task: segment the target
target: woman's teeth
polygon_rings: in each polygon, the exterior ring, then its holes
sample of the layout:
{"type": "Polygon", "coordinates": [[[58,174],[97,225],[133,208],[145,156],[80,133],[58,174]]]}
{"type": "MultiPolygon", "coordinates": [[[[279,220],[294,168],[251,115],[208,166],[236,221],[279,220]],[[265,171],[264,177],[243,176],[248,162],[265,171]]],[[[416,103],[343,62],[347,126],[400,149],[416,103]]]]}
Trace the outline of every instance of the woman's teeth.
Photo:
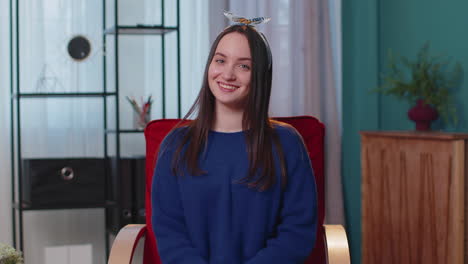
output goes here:
{"type": "Polygon", "coordinates": [[[224,88],[225,89],[234,90],[238,88],[238,87],[225,84],[221,83],[219,83],[220,87],[224,88]]]}

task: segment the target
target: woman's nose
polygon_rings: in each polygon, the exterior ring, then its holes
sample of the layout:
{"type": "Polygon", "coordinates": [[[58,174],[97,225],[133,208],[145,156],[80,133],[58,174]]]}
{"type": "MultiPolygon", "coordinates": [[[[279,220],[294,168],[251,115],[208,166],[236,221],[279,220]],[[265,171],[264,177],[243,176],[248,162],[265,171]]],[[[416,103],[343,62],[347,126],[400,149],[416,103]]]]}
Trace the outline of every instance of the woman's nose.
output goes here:
{"type": "Polygon", "coordinates": [[[235,79],[235,73],[233,67],[226,67],[223,69],[223,73],[222,75],[225,80],[231,80],[235,79]]]}

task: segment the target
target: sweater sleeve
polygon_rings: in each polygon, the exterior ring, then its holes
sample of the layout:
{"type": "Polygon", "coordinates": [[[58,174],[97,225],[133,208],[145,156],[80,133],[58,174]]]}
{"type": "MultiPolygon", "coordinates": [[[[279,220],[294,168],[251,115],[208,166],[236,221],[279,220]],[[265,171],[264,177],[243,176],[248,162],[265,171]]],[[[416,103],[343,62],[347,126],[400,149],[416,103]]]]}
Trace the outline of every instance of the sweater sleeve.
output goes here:
{"type": "Polygon", "coordinates": [[[284,192],[283,201],[283,205],[280,214],[280,221],[277,228],[276,236],[267,240],[265,248],[261,249],[255,256],[246,262],[246,264],[263,264],[286,263],[290,264],[303,263],[310,254],[315,244],[318,219],[316,185],[310,160],[306,149],[301,137],[297,133],[291,141],[292,150],[284,153],[288,164],[288,184],[284,192]]]}
{"type": "Polygon", "coordinates": [[[171,171],[170,167],[171,163],[171,151],[163,151],[163,154],[160,154],[155,168],[152,186],[152,222],[155,238],[156,238],[158,251],[163,264],[206,264],[206,261],[192,245],[186,226],[182,204],[180,198],[177,179],[171,171]]]}

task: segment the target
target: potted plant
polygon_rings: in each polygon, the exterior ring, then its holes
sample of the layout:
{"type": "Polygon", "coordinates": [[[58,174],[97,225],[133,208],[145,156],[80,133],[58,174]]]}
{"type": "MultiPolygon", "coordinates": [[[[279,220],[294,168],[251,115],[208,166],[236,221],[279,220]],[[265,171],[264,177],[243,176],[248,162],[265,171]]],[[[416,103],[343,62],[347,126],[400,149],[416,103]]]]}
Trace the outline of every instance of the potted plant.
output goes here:
{"type": "Polygon", "coordinates": [[[17,251],[12,247],[8,245],[2,244],[0,244],[0,264],[23,264],[23,260],[21,252],[17,251]]]}
{"type": "Polygon", "coordinates": [[[420,50],[415,61],[410,61],[408,58],[400,56],[397,60],[390,51],[389,58],[388,71],[382,75],[382,85],[376,91],[386,95],[392,95],[400,99],[407,100],[413,107],[408,112],[408,117],[416,123],[416,130],[430,130],[431,122],[437,119],[440,115],[445,123],[451,123],[456,124],[458,120],[457,118],[455,105],[452,99],[451,90],[457,86],[461,77],[462,69],[460,64],[456,63],[454,67],[450,67],[450,61],[442,56],[432,56],[429,52],[429,43],[426,43],[420,50]]]}

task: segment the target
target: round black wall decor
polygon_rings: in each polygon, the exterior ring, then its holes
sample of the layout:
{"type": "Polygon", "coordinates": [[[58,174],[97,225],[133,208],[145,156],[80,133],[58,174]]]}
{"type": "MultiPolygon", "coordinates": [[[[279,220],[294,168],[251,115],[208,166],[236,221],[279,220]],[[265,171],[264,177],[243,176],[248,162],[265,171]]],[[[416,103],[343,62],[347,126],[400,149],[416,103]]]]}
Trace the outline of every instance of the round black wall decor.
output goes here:
{"type": "Polygon", "coordinates": [[[75,36],[69,41],[68,46],[68,52],[71,58],[78,61],[81,61],[85,59],[89,56],[91,49],[91,44],[87,38],[83,36],[75,36]]]}

